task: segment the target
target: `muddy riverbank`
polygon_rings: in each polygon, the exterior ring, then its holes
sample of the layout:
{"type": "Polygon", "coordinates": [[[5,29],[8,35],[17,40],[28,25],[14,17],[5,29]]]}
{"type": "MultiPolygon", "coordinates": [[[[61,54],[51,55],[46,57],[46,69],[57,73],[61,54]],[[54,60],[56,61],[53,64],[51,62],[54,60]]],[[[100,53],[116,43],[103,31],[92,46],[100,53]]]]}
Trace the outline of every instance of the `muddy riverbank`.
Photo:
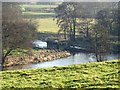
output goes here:
{"type": "Polygon", "coordinates": [[[31,55],[27,55],[15,56],[12,55],[7,57],[5,62],[4,65],[5,66],[10,66],[23,65],[33,63],[43,62],[50,61],[61,58],[70,56],[70,53],[66,51],[56,50],[37,50],[39,51],[34,51],[31,55]]]}

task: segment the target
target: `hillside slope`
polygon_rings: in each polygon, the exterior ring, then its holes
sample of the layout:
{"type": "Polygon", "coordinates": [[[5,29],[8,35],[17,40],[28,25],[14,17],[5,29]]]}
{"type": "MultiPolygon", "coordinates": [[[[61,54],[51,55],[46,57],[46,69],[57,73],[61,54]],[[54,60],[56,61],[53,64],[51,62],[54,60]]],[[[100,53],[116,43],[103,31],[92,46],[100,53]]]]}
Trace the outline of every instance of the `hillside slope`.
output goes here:
{"type": "Polygon", "coordinates": [[[2,75],[3,79],[1,84],[2,88],[2,89],[13,88],[27,88],[24,90],[28,90],[31,88],[37,89],[38,88],[50,88],[48,89],[57,88],[120,88],[119,85],[120,82],[119,79],[120,70],[119,72],[120,66],[119,68],[120,62],[120,60],[115,60],[111,61],[99,62],[94,62],[85,64],[73,65],[65,67],[58,67],[39,69],[19,70],[11,71],[4,71],[0,72],[2,75]]]}

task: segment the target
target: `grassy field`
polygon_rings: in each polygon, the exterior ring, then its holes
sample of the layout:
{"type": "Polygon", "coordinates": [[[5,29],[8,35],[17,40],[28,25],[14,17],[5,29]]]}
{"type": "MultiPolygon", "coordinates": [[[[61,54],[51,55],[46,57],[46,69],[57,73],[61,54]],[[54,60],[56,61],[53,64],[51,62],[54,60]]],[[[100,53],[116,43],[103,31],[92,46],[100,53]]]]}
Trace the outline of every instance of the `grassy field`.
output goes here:
{"type": "Polygon", "coordinates": [[[34,90],[40,88],[45,88],[49,90],[52,90],[52,88],[65,88],[68,90],[68,88],[120,88],[119,84],[120,84],[119,78],[120,70],[119,72],[120,68],[119,66],[120,62],[119,60],[112,60],[114,61],[98,62],[94,62],[92,63],[75,65],[63,67],[56,67],[50,68],[36,69],[22,70],[8,71],[4,71],[0,72],[0,75],[1,73],[3,78],[1,83],[1,87],[3,90],[5,89],[7,90],[11,88],[13,89],[16,88],[27,88],[24,90],[28,90],[31,88],[33,89],[34,87],[34,90]]]}
{"type": "Polygon", "coordinates": [[[40,32],[44,32],[53,33],[57,33],[59,29],[56,23],[57,22],[52,19],[54,18],[42,18],[38,19],[34,19],[35,23],[36,21],[38,26],[37,29],[37,31],[40,32]]]}
{"type": "Polygon", "coordinates": [[[56,13],[47,13],[35,12],[23,12],[23,15],[54,15],[56,13]]]}
{"type": "Polygon", "coordinates": [[[59,5],[20,5],[24,8],[55,8],[59,5]]]}
{"type": "Polygon", "coordinates": [[[47,32],[50,33],[48,32],[53,33],[57,33],[59,29],[58,25],[56,24],[57,22],[55,19],[54,21],[52,17],[50,18],[45,18],[33,19],[36,23],[37,21],[38,26],[37,31],[40,32],[47,32]]]}

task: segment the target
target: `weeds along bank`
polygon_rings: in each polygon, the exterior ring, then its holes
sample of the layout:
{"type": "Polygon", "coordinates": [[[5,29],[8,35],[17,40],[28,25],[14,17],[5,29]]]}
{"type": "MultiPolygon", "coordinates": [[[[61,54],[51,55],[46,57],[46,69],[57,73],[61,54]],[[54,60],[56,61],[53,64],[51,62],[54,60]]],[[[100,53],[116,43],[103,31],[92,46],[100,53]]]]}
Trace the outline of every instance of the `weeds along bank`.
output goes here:
{"type": "Polygon", "coordinates": [[[65,89],[72,88],[83,88],[81,89],[88,88],[120,88],[119,86],[120,80],[119,82],[120,67],[119,69],[120,61],[120,60],[111,60],[113,61],[95,62],[84,64],[74,65],[63,67],[58,67],[39,69],[19,70],[9,71],[4,71],[0,72],[1,75],[2,73],[2,78],[3,78],[1,83],[1,87],[3,90],[6,89],[13,89],[24,88],[27,90],[31,89],[46,88],[52,89],[53,88],[67,88],[65,89]]]}
{"type": "Polygon", "coordinates": [[[12,52],[12,55],[9,55],[6,59],[4,65],[5,66],[9,66],[22,65],[31,63],[35,63],[49,61],[61,58],[70,56],[70,53],[66,51],[56,50],[45,49],[41,49],[39,50],[25,51],[25,49],[23,53],[23,49],[20,53],[20,51],[16,51],[12,52]]]}

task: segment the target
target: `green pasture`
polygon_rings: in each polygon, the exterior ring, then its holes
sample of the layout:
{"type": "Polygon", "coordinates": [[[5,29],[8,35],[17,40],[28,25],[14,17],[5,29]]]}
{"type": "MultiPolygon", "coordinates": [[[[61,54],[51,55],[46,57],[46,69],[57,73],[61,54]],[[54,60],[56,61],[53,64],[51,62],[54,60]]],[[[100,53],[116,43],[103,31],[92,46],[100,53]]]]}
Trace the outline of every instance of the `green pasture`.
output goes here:
{"type": "Polygon", "coordinates": [[[56,20],[53,20],[53,18],[42,18],[38,19],[34,19],[33,22],[34,20],[37,24],[37,31],[40,32],[44,32],[53,33],[57,33],[59,29],[58,25],[56,24],[56,20]]]}
{"type": "Polygon", "coordinates": [[[27,90],[34,90],[32,89],[38,90],[39,88],[43,88],[48,90],[52,90],[52,88],[63,88],[67,90],[70,88],[74,88],[85,89],[85,90],[89,88],[93,89],[97,89],[101,88],[100,90],[103,88],[120,88],[120,83],[119,79],[120,69],[119,64],[120,66],[120,60],[111,60],[113,61],[95,62],[83,64],[74,65],[61,67],[46,68],[40,69],[34,69],[22,70],[4,71],[0,72],[0,73],[2,76],[1,85],[1,89],[4,90],[17,90],[20,88],[27,90]]]}
{"type": "Polygon", "coordinates": [[[37,12],[23,12],[23,15],[54,15],[56,13],[49,13],[37,12]]]}
{"type": "MultiPolygon", "coordinates": [[[[59,29],[60,29],[56,23],[58,22],[55,20],[54,21],[52,17],[48,18],[44,18],[34,19],[32,20],[36,22],[38,26],[37,31],[40,32],[46,32],[57,33],[59,29]]],[[[93,23],[95,21],[93,20],[91,23],[93,23]]],[[[79,22],[82,20],[78,19],[81,20],[79,22]]]]}
{"type": "Polygon", "coordinates": [[[59,5],[21,5],[22,8],[55,8],[59,5]]]}

